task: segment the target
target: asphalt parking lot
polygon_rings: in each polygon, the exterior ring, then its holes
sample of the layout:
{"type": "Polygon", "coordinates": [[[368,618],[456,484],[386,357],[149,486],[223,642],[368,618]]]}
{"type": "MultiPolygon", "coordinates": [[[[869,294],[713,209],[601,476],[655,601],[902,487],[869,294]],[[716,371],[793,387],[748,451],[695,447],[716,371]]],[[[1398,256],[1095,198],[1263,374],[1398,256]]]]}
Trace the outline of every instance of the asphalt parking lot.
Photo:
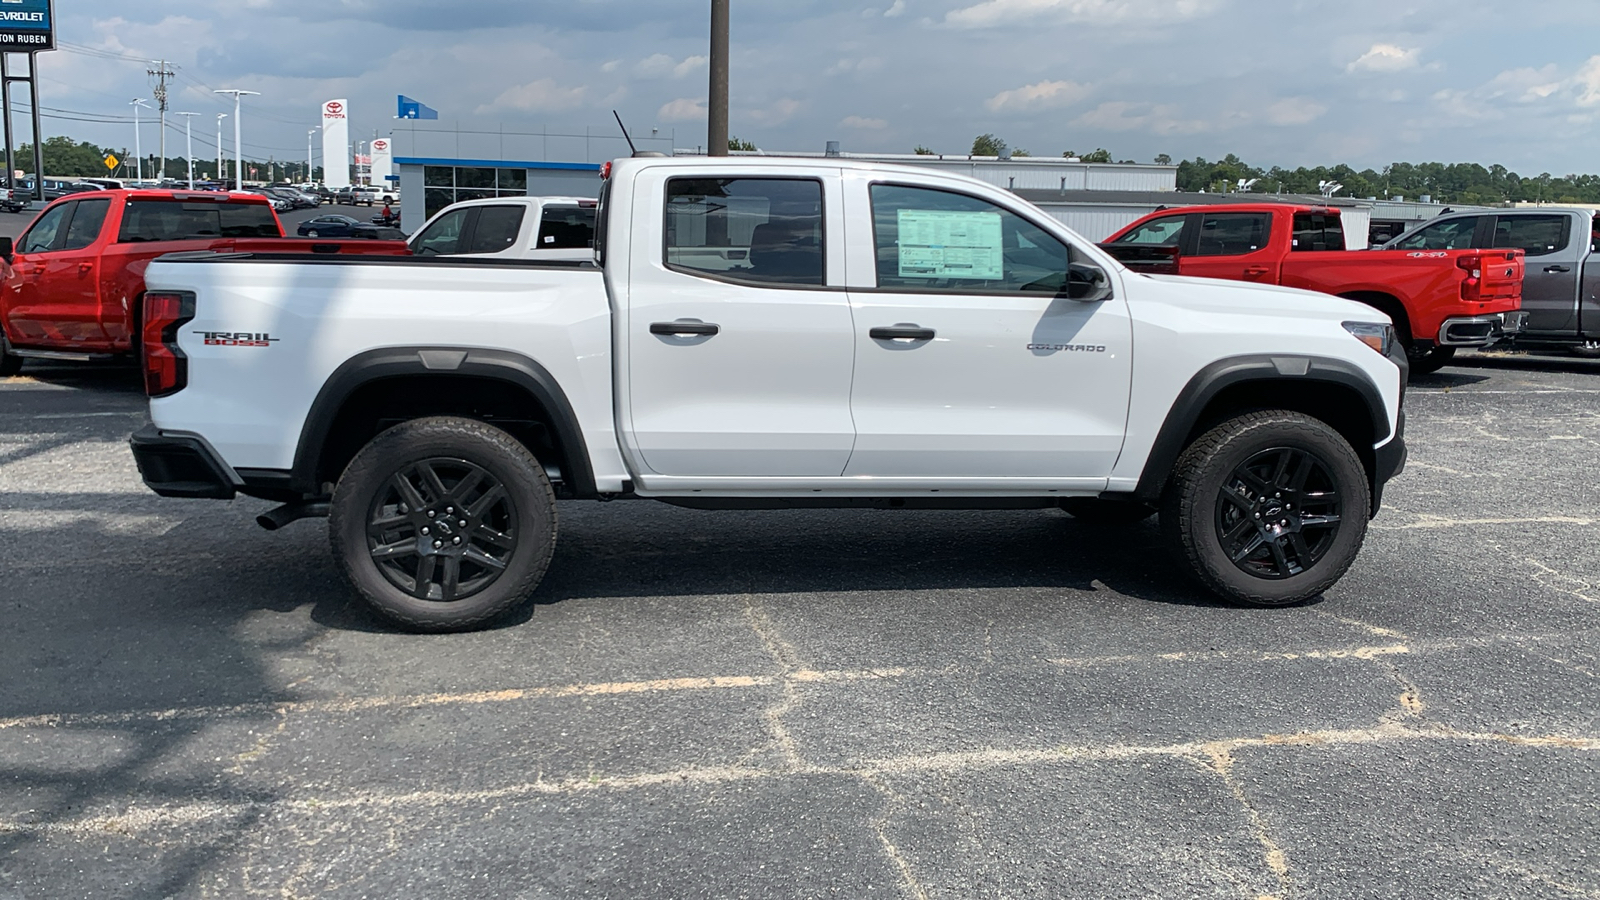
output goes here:
{"type": "Polygon", "coordinates": [[[1407,398],[1411,455],[1350,574],[1318,603],[1272,612],[1213,605],[1177,575],[1149,525],[1096,529],[1059,513],[697,512],[642,502],[562,505],[562,541],[537,603],[491,631],[442,637],[393,633],[362,611],[335,569],[320,520],[267,534],[252,523],[268,503],[161,500],[143,489],[124,441],[146,418],[133,371],[33,365],[0,385],[0,610],[0,900],[71,897],[1318,897],[1600,897],[1600,490],[1600,362],[1477,354],[1414,385],[1407,398]]]}

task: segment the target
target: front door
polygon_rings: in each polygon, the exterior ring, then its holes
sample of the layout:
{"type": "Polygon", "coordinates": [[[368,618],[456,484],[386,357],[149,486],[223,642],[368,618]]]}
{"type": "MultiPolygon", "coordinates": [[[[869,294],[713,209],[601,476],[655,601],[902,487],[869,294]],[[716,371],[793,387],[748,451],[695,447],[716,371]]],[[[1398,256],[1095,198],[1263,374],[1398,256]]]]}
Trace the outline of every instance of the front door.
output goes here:
{"type": "Polygon", "coordinates": [[[845,475],[869,477],[1082,479],[1076,487],[1092,488],[1108,476],[1121,449],[1126,423],[1131,371],[1131,324],[1121,297],[1088,304],[1065,296],[1068,264],[1084,261],[1081,253],[1027,218],[988,200],[957,192],[881,183],[869,185],[864,177],[850,182],[851,202],[871,211],[871,244],[852,242],[852,251],[871,255],[870,268],[853,266],[851,301],[855,311],[855,374],[851,403],[858,438],[845,475]],[[863,276],[874,280],[871,287],[854,287],[863,276]]]}
{"type": "Polygon", "coordinates": [[[95,239],[110,201],[98,200],[84,213],[85,223],[75,232],[72,227],[75,211],[90,204],[86,201],[64,202],[44,211],[17,243],[13,277],[7,285],[7,318],[13,338],[22,346],[77,352],[99,351],[108,346],[99,308],[98,261],[81,251],[95,239]],[[87,242],[81,240],[83,232],[93,230],[87,242]]]}
{"type": "Polygon", "coordinates": [[[1574,334],[1578,331],[1579,291],[1584,259],[1589,248],[1589,232],[1573,234],[1571,214],[1499,215],[1494,223],[1489,246],[1496,249],[1518,248],[1525,251],[1525,273],[1523,285],[1522,308],[1528,315],[1524,330],[1531,334],[1540,333],[1574,334]]]}
{"type": "Polygon", "coordinates": [[[640,173],[634,192],[643,209],[634,220],[624,324],[627,397],[624,424],[630,444],[647,470],[640,473],[644,488],[671,489],[672,483],[651,477],[838,477],[843,472],[855,437],[849,409],[854,335],[848,296],[842,289],[842,232],[838,182],[797,168],[792,176],[764,168],[760,177],[666,176],[658,171],[640,173]]]}

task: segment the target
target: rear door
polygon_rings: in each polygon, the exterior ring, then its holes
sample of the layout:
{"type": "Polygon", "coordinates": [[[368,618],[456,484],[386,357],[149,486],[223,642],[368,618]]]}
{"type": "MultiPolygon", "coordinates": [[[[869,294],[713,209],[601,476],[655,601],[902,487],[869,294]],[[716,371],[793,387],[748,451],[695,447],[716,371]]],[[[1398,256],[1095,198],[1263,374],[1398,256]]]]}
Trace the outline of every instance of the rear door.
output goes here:
{"type": "Polygon", "coordinates": [[[1223,279],[1277,283],[1280,260],[1269,245],[1273,216],[1267,212],[1203,212],[1196,217],[1194,238],[1191,249],[1186,248],[1180,264],[1180,274],[1223,279]]]}
{"type": "Polygon", "coordinates": [[[626,305],[619,311],[626,397],[620,417],[630,449],[642,463],[641,480],[646,489],[671,489],[689,479],[743,477],[838,478],[844,470],[856,435],[849,410],[854,347],[849,297],[842,288],[843,224],[838,170],[773,166],[754,173],[644,169],[635,174],[628,268],[612,285],[626,284],[626,305]]]}
{"type": "Polygon", "coordinates": [[[1578,332],[1579,290],[1584,258],[1590,248],[1587,230],[1575,234],[1574,221],[1578,217],[1568,212],[1503,214],[1496,216],[1490,228],[1488,246],[1497,249],[1517,248],[1525,251],[1522,309],[1528,313],[1525,331],[1531,335],[1537,333],[1570,335],[1578,332]]]}

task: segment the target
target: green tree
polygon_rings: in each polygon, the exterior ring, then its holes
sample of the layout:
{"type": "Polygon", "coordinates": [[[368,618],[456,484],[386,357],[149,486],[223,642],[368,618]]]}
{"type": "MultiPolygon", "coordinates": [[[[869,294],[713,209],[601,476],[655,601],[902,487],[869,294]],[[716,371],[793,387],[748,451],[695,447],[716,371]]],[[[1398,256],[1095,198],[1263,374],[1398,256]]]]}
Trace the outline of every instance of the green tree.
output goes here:
{"type": "Polygon", "coordinates": [[[1160,153],[1154,159],[1154,163],[1158,165],[1171,165],[1172,160],[1171,156],[1165,153],[1160,153]]]}
{"type": "Polygon", "coordinates": [[[970,155],[977,156],[1000,156],[1008,148],[1006,142],[990,132],[978,136],[974,139],[970,155]]]}
{"type": "Polygon", "coordinates": [[[735,136],[729,136],[728,149],[731,151],[756,151],[759,149],[753,142],[742,140],[735,136]]]}
{"type": "Polygon", "coordinates": [[[1028,157],[1032,155],[1025,149],[1017,148],[1011,151],[1011,156],[1015,158],[1018,157],[1028,157]]]}
{"type": "Polygon", "coordinates": [[[917,145],[912,152],[916,155],[936,155],[934,151],[922,145],[917,145]]]}

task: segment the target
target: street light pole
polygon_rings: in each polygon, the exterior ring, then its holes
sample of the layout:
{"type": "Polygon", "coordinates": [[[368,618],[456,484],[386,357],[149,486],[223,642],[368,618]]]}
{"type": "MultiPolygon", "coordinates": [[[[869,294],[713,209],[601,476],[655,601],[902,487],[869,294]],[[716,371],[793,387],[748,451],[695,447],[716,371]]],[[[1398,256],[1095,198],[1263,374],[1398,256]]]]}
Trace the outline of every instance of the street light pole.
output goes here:
{"type": "Polygon", "coordinates": [[[242,190],[243,188],[240,103],[242,95],[259,95],[259,92],[236,89],[220,89],[213,92],[231,94],[235,97],[235,128],[235,190],[242,190]]]}
{"type": "Polygon", "coordinates": [[[729,82],[729,39],[730,25],[729,0],[711,0],[710,75],[708,106],[708,156],[728,156],[729,82]]]}
{"type": "Polygon", "coordinates": [[[188,186],[190,190],[194,190],[194,161],[192,145],[192,118],[200,114],[191,112],[179,112],[175,114],[185,118],[186,148],[186,155],[188,178],[188,186]]]}
{"type": "Polygon", "coordinates": [[[313,137],[316,131],[321,129],[321,125],[308,130],[307,172],[305,181],[309,184],[313,181],[313,174],[314,170],[313,161],[313,137]]]}
{"type": "MultiPolygon", "coordinates": [[[[136,167],[136,180],[143,182],[142,171],[142,151],[140,133],[139,109],[143,106],[148,108],[145,100],[137,98],[129,102],[134,111],[135,139],[136,167]]],[[[42,186],[42,173],[38,173],[37,175],[42,186]]]]}
{"type": "Polygon", "coordinates": [[[216,177],[219,184],[224,180],[223,175],[222,120],[229,115],[225,113],[217,113],[217,129],[216,148],[217,152],[216,163],[216,177]]]}

